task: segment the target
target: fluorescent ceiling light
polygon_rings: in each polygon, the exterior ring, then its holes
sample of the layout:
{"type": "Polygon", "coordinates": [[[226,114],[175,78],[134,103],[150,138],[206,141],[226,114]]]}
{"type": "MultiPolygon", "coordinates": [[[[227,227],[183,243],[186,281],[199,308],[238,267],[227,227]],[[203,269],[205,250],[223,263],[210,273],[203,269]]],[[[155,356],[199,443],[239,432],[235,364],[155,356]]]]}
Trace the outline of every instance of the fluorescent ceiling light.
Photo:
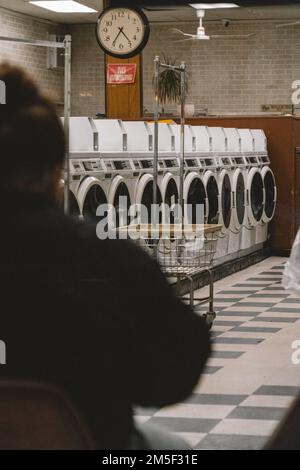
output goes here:
{"type": "Polygon", "coordinates": [[[89,7],[77,2],[73,0],[58,0],[46,1],[43,0],[39,1],[30,1],[29,3],[39,7],[44,8],[51,11],[59,13],[96,13],[97,11],[89,7]]]}
{"type": "Polygon", "coordinates": [[[238,8],[240,6],[234,3],[209,3],[211,4],[205,3],[190,3],[189,5],[194,8],[197,9],[201,10],[216,9],[234,8],[238,8]]]}

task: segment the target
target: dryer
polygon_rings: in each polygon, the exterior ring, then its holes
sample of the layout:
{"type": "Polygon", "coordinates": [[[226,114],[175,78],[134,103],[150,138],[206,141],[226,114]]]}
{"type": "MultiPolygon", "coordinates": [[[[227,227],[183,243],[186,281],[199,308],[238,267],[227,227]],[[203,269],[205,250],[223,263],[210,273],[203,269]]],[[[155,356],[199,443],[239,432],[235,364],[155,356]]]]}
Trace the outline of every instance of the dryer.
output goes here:
{"type": "Polygon", "coordinates": [[[219,127],[208,127],[212,140],[212,146],[213,160],[215,161],[216,173],[216,177],[218,186],[219,202],[219,217],[217,223],[221,224],[223,227],[220,233],[217,246],[216,259],[225,257],[228,255],[229,235],[229,228],[231,223],[232,201],[232,190],[230,174],[231,163],[227,151],[227,139],[223,128],[219,127]]]}
{"type": "MultiPolygon", "coordinates": [[[[162,212],[159,220],[165,223],[174,222],[176,218],[173,211],[179,199],[179,173],[180,171],[179,160],[176,153],[176,138],[172,126],[165,123],[159,123],[158,132],[158,204],[162,204],[162,212]]],[[[139,155],[138,161],[135,155],[135,162],[143,168],[149,171],[142,175],[138,182],[135,201],[138,205],[142,204],[146,206],[149,214],[150,214],[153,198],[153,150],[146,156],[139,155]]],[[[154,143],[154,123],[145,123],[148,132],[152,137],[151,141],[154,143]]]]}
{"type": "Polygon", "coordinates": [[[231,181],[232,193],[232,199],[231,222],[229,228],[229,235],[228,254],[233,256],[238,255],[240,249],[242,228],[245,216],[246,188],[246,178],[245,169],[247,166],[244,158],[241,154],[241,138],[236,128],[223,128],[227,139],[228,161],[223,158],[223,166],[227,167],[231,181]]]}
{"type": "MultiPolygon", "coordinates": [[[[134,200],[135,192],[135,181],[138,174],[134,168],[128,152],[128,136],[121,120],[111,119],[92,120],[98,135],[98,142],[101,165],[103,171],[97,175],[101,188],[106,199],[109,207],[114,208],[116,217],[115,222],[116,226],[127,225],[129,221],[128,214],[129,209],[134,200]]],[[[88,195],[84,196],[88,200],[88,195]]],[[[100,192],[98,188],[99,195],[100,197],[100,192]]]]}
{"type": "Polygon", "coordinates": [[[250,129],[237,129],[241,138],[241,147],[242,153],[246,160],[247,164],[247,168],[245,169],[246,181],[246,206],[245,217],[243,225],[241,241],[241,249],[245,253],[253,251],[257,249],[256,244],[256,229],[258,225],[262,220],[264,203],[264,192],[262,174],[261,176],[259,158],[255,155],[254,146],[254,139],[250,129]]]}
{"type": "MultiPolygon", "coordinates": [[[[121,121],[115,120],[95,120],[88,118],[81,118],[89,120],[90,126],[90,131],[86,127],[85,136],[89,135],[89,144],[92,138],[93,152],[81,152],[76,155],[76,159],[71,159],[71,170],[74,176],[79,182],[77,192],[77,197],[81,213],[84,218],[94,223],[98,223],[107,213],[104,206],[110,205],[115,206],[117,214],[116,217],[118,225],[120,212],[119,201],[121,196],[127,199],[129,205],[131,196],[130,191],[130,185],[125,182],[124,176],[131,175],[132,171],[131,163],[126,152],[127,144],[127,137],[123,130],[121,121]],[[96,214],[99,206],[102,206],[102,211],[104,215],[101,217],[96,214]]],[[[82,142],[78,134],[77,139],[82,142]]]]}
{"type": "MultiPolygon", "coordinates": [[[[70,211],[71,215],[82,216],[82,206],[78,195],[81,184],[86,177],[86,169],[83,162],[99,157],[98,148],[97,133],[90,118],[86,117],[70,117],[70,136],[69,140],[70,162],[70,195],[69,193],[70,211]]],[[[64,180],[62,180],[62,191],[64,184],[64,180]]],[[[64,119],[62,117],[62,123],[64,123],[64,119]]]]}
{"type": "MultiPolygon", "coordinates": [[[[194,223],[203,224],[205,221],[206,201],[207,201],[204,185],[200,178],[200,174],[202,167],[198,157],[196,137],[193,126],[185,125],[184,130],[184,178],[183,190],[184,212],[184,219],[186,223],[194,223]]],[[[181,125],[173,125],[172,127],[175,137],[176,151],[180,165],[181,153],[181,125]]]]}
{"type": "Polygon", "coordinates": [[[268,228],[269,224],[273,218],[275,213],[277,198],[277,189],[274,175],[270,167],[270,161],[267,148],[267,139],[263,130],[257,129],[251,131],[254,141],[254,147],[255,153],[259,160],[264,191],[264,202],[262,218],[256,229],[256,244],[264,244],[268,238],[268,228]]]}

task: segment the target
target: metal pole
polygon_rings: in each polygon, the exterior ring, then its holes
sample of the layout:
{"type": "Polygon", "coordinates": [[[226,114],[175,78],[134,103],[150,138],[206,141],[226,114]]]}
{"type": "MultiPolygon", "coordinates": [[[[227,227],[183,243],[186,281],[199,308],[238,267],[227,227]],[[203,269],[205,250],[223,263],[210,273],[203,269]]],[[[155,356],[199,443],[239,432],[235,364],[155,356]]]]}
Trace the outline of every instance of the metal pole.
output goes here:
{"type": "Polygon", "coordinates": [[[56,42],[40,40],[29,39],[12,37],[0,36],[0,41],[13,42],[22,44],[27,45],[37,46],[51,48],[63,48],[65,47],[63,42],[56,42]]]}
{"type": "Polygon", "coordinates": [[[186,85],[186,66],[185,62],[182,62],[180,67],[181,71],[181,121],[180,144],[180,180],[179,197],[181,209],[181,223],[184,224],[184,178],[185,156],[185,95],[186,89],[185,91],[186,85]]]}
{"type": "Polygon", "coordinates": [[[70,204],[69,198],[70,182],[70,167],[69,163],[70,157],[69,141],[70,133],[70,126],[71,104],[71,54],[72,40],[70,35],[66,35],[64,43],[65,45],[65,69],[64,92],[64,126],[66,145],[66,149],[64,167],[64,210],[66,214],[69,214],[70,204]]]}
{"type": "Polygon", "coordinates": [[[156,225],[157,213],[156,207],[157,203],[157,195],[158,173],[158,134],[159,126],[158,128],[159,114],[159,79],[160,59],[157,55],[154,60],[154,80],[155,96],[154,119],[154,157],[153,180],[153,202],[155,210],[154,215],[154,225],[156,225]]]}

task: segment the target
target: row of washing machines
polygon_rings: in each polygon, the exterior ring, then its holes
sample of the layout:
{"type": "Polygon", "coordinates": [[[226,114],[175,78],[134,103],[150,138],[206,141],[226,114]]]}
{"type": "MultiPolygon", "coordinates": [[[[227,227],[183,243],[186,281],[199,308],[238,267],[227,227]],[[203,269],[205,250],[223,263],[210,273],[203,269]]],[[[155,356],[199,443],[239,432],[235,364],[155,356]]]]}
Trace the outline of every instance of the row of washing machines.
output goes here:
{"type": "MultiPolygon", "coordinates": [[[[204,209],[204,222],[210,224],[221,223],[223,228],[218,241],[216,259],[218,263],[241,256],[261,248],[268,238],[268,226],[275,213],[277,194],[275,178],[270,166],[266,136],[262,130],[255,130],[185,125],[185,163],[184,202],[192,207],[202,205],[204,209]]],[[[118,214],[120,196],[127,197],[128,205],[141,204],[150,209],[153,196],[153,166],[154,124],[141,121],[97,120],[86,117],[73,117],[70,121],[70,171],[71,175],[70,194],[71,215],[82,217],[97,222],[96,209],[102,204],[113,204],[118,214]]],[[[158,201],[171,206],[178,202],[179,194],[180,150],[180,126],[175,124],[159,123],[159,136],[158,201]]],[[[194,222],[195,211],[189,211],[190,224],[194,222]]]]}

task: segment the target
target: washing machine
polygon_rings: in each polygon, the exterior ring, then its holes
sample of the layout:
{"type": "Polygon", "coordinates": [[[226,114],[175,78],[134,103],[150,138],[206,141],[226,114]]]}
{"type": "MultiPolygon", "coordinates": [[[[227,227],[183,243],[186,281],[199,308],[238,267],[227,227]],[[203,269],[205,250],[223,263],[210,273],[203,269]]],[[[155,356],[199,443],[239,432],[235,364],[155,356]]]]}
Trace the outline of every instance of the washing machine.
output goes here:
{"type": "Polygon", "coordinates": [[[247,166],[245,170],[246,186],[246,205],[245,216],[243,224],[241,242],[241,249],[244,254],[257,250],[256,238],[257,228],[262,221],[264,204],[264,188],[262,175],[260,169],[260,164],[259,157],[255,154],[254,143],[254,138],[250,129],[237,129],[241,138],[241,146],[242,154],[246,161],[247,166]]]}
{"type": "Polygon", "coordinates": [[[241,153],[241,138],[236,128],[223,128],[227,141],[227,145],[228,157],[220,157],[223,161],[223,165],[227,170],[230,176],[232,192],[232,199],[231,220],[229,228],[229,232],[228,255],[232,258],[238,257],[241,243],[241,236],[243,223],[245,218],[246,204],[246,174],[245,172],[247,165],[245,158],[241,153]]]}
{"type": "Polygon", "coordinates": [[[131,181],[134,173],[132,168],[131,161],[128,157],[127,150],[127,137],[120,120],[96,120],[88,119],[92,136],[94,152],[80,152],[75,159],[71,159],[71,171],[74,175],[73,180],[77,174],[79,183],[77,191],[77,197],[81,213],[84,218],[90,222],[97,223],[103,218],[108,216],[108,210],[110,206],[115,208],[115,212],[111,210],[112,222],[118,225],[127,223],[125,216],[127,213],[127,205],[130,206],[132,194],[132,186],[131,181]],[[101,205],[101,213],[97,212],[101,205]]]}
{"type": "Polygon", "coordinates": [[[191,140],[190,143],[190,150],[185,156],[185,169],[184,192],[184,199],[186,206],[185,219],[187,223],[195,224],[196,222],[201,224],[205,223],[213,217],[213,211],[209,215],[209,203],[205,185],[203,181],[203,177],[204,173],[207,169],[205,161],[211,159],[211,138],[206,126],[191,126],[190,129],[194,142],[191,147],[191,140]]]}
{"type": "Polygon", "coordinates": [[[275,214],[277,198],[277,190],[275,178],[270,166],[270,160],[267,148],[267,139],[263,130],[259,129],[251,130],[254,141],[254,151],[259,160],[264,191],[264,202],[262,218],[256,229],[256,244],[264,244],[268,239],[268,227],[275,214]]]}
{"type": "MultiPolygon", "coordinates": [[[[77,217],[82,217],[82,205],[79,199],[79,189],[87,174],[84,162],[89,160],[94,161],[98,161],[99,157],[98,148],[97,133],[91,118],[85,117],[70,117],[70,136],[69,140],[70,162],[70,190],[69,194],[70,214],[77,217]]],[[[62,178],[61,185],[62,193],[63,195],[64,180],[62,178]]],[[[62,122],[64,125],[64,118],[62,118],[62,122]]]]}
{"type": "Polygon", "coordinates": [[[101,185],[104,189],[109,207],[114,208],[115,214],[115,220],[114,222],[117,227],[121,225],[126,225],[130,222],[129,215],[129,209],[134,202],[136,187],[136,180],[141,173],[134,166],[128,151],[128,137],[122,120],[110,119],[101,119],[93,121],[98,134],[99,144],[99,151],[104,173],[100,179],[101,185]]]}
{"type": "MultiPolygon", "coordinates": [[[[203,224],[205,221],[205,214],[206,196],[204,186],[200,178],[201,168],[201,164],[199,160],[196,145],[196,136],[194,132],[194,126],[185,125],[184,130],[184,182],[183,191],[184,213],[184,219],[186,223],[194,223],[203,224]]],[[[175,136],[175,146],[178,157],[179,163],[181,159],[181,125],[173,125],[172,129],[175,136]]]]}
{"type": "Polygon", "coordinates": [[[231,163],[228,157],[227,146],[227,139],[222,127],[209,127],[208,130],[212,140],[212,160],[214,163],[214,170],[218,188],[218,220],[216,218],[214,223],[218,223],[222,225],[222,229],[218,237],[217,249],[215,259],[223,259],[228,255],[229,235],[229,228],[231,223],[232,203],[232,189],[230,176],[229,174],[231,163]]]}
{"type": "MultiPolygon", "coordinates": [[[[171,125],[164,123],[159,123],[158,138],[158,182],[157,201],[161,208],[159,221],[165,223],[172,223],[177,221],[178,215],[176,208],[179,198],[179,182],[180,164],[176,152],[175,135],[171,125]]],[[[136,192],[135,202],[138,206],[142,205],[147,208],[148,213],[148,217],[143,216],[142,221],[150,222],[151,207],[153,202],[153,149],[147,153],[134,155],[133,161],[135,166],[143,171],[138,181],[136,192]]],[[[144,123],[148,133],[152,136],[150,140],[154,146],[154,123],[144,123]]]]}

